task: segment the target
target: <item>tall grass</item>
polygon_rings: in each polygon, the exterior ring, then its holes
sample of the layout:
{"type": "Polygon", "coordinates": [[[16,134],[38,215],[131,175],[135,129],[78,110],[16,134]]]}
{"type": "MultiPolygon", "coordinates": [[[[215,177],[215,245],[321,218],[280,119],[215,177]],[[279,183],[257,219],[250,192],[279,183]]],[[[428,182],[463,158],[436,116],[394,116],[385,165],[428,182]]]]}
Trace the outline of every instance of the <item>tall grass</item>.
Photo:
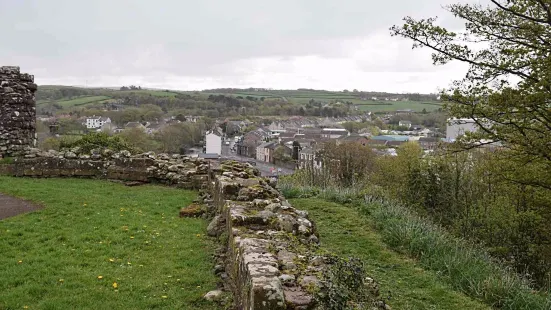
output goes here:
{"type": "Polygon", "coordinates": [[[551,299],[543,294],[535,291],[531,288],[530,283],[526,278],[503,266],[491,258],[485,250],[466,241],[452,236],[442,228],[418,216],[405,207],[395,203],[366,196],[361,210],[373,219],[385,242],[393,248],[405,252],[418,259],[425,268],[437,271],[456,289],[470,296],[481,300],[493,307],[503,309],[551,309],[551,299]]]}
{"type": "Polygon", "coordinates": [[[551,299],[549,295],[533,290],[530,281],[492,258],[484,249],[459,238],[454,237],[439,226],[419,216],[406,207],[388,200],[368,195],[363,196],[360,190],[341,188],[330,188],[320,189],[313,187],[298,187],[284,183],[279,185],[284,195],[289,198],[303,198],[316,197],[340,203],[352,202],[365,215],[372,219],[375,227],[387,245],[394,249],[417,259],[423,267],[436,272],[455,289],[467,295],[480,300],[490,306],[501,309],[551,309],[551,299]]]}

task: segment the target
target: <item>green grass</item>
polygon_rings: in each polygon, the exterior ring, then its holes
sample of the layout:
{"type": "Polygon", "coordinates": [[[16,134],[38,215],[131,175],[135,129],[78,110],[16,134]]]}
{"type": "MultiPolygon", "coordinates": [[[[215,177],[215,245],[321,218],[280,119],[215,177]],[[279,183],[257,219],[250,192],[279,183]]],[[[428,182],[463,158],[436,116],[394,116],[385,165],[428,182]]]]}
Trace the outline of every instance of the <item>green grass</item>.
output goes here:
{"type": "Polygon", "coordinates": [[[378,230],[388,245],[395,249],[418,259],[419,263],[427,269],[438,272],[444,280],[456,290],[483,301],[487,304],[500,309],[524,309],[528,310],[537,309],[551,309],[551,297],[544,292],[537,292],[530,287],[528,282],[513,271],[506,268],[491,258],[485,250],[452,236],[441,228],[418,216],[403,206],[392,202],[376,199],[362,204],[362,213],[372,218],[378,230]]]}
{"type": "Polygon", "coordinates": [[[0,164],[12,164],[14,162],[14,158],[12,157],[5,157],[1,158],[0,156],[0,164]]]}
{"type": "Polygon", "coordinates": [[[0,221],[0,309],[21,309],[26,306],[31,309],[216,309],[215,305],[202,300],[202,295],[215,288],[216,279],[212,272],[211,254],[213,246],[204,235],[206,224],[202,219],[182,219],[178,217],[178,210],[192,201],[195,192],[157,186],[126,187],[122,185],[105,181],[74,179],[37,179],[0,177],[0,192],[32,200],[44,206],[40,211],[21,215],[0,221]],[[116,281],[118,288],[112,286],[116,281]]]}
{"type": "Polygon", "coordinates": [[[440,103],[434,102],[428,102],[406,101],[370,101],[352,100],[356,105],[360,111],[382,112],[391,111],[410,109],[416,112],[422,112],[424,108],[427,112],[431,112],[437,110],[442,107],[440,103]]]}
{"type": "Polygon", "coordinates": [[[59,101],[56,103],[64,107],[69,107],[86,105],[87,104],[94,103],[108,99],[110,99],[110,97],[106,96],[85,96],[81,97],[69,100],[59,101]]]}
{"type": "Polygon", "coordinates": [[[353,208],[319,199],[292,199],[291,203],[298,209],[308,210],[320,233],[320,238],[322,246],[341,255],[352,255],[362,259],[366,264],[366,268],[370,276],[380,283],[380,295],[385,298],[390,297],[387,301],[394,309],[447,309],[451,310],[460,309],[489,309],[487,306],[458,292],[441,280],[437,273],[425,270],[415,261],[393,251],[385,244],[378,233],[371,228],[372,224],[369,219],[353,208]]]}

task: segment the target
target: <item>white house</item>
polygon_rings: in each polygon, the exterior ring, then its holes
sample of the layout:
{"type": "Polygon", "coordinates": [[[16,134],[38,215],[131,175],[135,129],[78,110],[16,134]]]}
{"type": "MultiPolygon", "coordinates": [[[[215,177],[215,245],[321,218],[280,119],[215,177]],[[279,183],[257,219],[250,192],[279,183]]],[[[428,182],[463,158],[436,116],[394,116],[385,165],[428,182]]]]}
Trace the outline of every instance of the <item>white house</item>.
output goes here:
{"type": "Polygon", "coordinates": [[[411,128],[412,124],[411,121],[404,120],[400,120],[399,123],[399,127],[411,128]]]}
{"type": "Polygon", "coordinates": [[[463,135],[467,132],[473,132],[478,130],[478,126],[473,119],[465,118],[457,119],[459,118],[452,118],[447,120],[446,137],[446,141],[451,142],[455,141],[459,136],[463,135]]]}
{"type": "Polygon", "coordinates": [[[107,123],[111,123],[111,119],[107,117],[95,116],[90,117],[86,118],[86,122],[85,125],[88,129],[99,129],[104,125],[107,123]]]}
{"type": "Polygon", "coordinates": [[[222,138],[220,134],[214,131],[208,131],[205,136],[206,146],[205,153],[208,154],[214,154],[221,155],[222,143],[222,138]]]}

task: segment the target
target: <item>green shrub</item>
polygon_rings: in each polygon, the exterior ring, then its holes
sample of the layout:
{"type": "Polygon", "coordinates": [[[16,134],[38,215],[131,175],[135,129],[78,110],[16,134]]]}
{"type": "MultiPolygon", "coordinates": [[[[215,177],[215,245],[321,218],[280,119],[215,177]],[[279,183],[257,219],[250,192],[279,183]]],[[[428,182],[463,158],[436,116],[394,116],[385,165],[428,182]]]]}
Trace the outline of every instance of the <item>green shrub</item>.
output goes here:
{"type": "Polygon", "coordinates": [[[100,132],[98,133],[90,133],[83,136],[79,139],[75,141],[71,142],[61,141],[60,146],[61,149],[80,147],[83,152],[88,153],[93,149],[110,149],[116,152],[124,150],[129,150],[132,154],[140,151],[132,147],[129,143],[119,136],[110,136],[105,133],[100,132]]]}
{"type": "Polygon", "coordinates": [[[366,277],[366,272],[363,262],[357,258],[344,258],[333,255],[330,255],[325,257],[331,267],[325,272],[321,281],[321,285],[315,296],[320,309],[326,310],[341,309],[373,309],[374,304],[378,302],[378,291],[377,284],[370,278],[366,277]]]}

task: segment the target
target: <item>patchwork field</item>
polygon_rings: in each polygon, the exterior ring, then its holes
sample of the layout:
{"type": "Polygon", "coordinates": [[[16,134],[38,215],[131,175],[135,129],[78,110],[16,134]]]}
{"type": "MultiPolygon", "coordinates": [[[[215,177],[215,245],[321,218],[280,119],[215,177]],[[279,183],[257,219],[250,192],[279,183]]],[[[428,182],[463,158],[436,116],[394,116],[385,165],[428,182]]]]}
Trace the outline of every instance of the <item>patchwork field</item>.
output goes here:
{"type": "Polygon", "coordinates": [[[202,295],[215,288],[216,279],[212,272],[211,254],[214,247],[204,235],[207,223],[200,219],[183,219],[178,217],[178,210],[194,200],[195,192],[157,186],[126,187],[122,185],[105,181],[74,179],[29,179],[0,177],[0,192],[30,200],[44,206],[42,210],[9,218],[0,222],[0,309],[216,309],[215,305],[204,301],[202,295]]]}
{"type": "MultiPolygon", "coordinates": [[[[73,107],[76,106],[80,106],[92,103],[97,103],[111,98],[107,96],[84,96],[82,97],[81,97],[69,100],[56,101],[56,103],[60,105],[65,108],[73,107]]],[[[38,104],[44,103],[48,102],[46,101],[42,102],[38,102],[38,104]]]]}

